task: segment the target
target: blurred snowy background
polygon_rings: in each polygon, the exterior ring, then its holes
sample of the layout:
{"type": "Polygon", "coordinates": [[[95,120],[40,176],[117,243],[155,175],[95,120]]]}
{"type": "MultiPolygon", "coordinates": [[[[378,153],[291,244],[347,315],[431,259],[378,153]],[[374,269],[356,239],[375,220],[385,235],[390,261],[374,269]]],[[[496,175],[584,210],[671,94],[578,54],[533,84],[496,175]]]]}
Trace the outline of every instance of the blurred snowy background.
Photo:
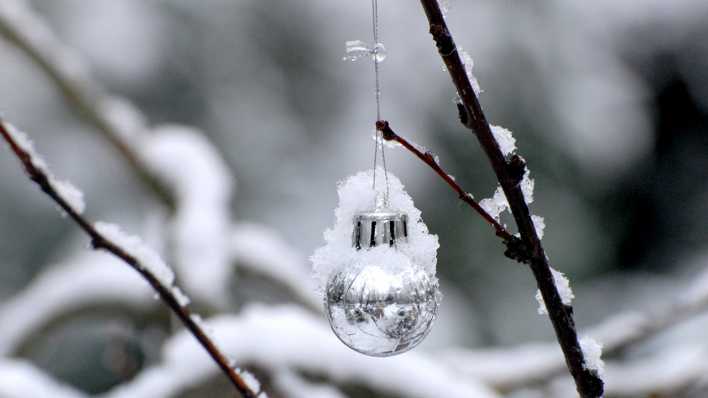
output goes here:
{"type": "MultiPolygon", "coordinates": [[[[369,1],[181,0],[39,0],[28,3],[40,20],[23,19],[12,13],[18,1],[2,0],[0,17],[31,30],[44,22],[54,31],[49,36],[71,49],[106,93],[125,98],[143,113],[150,126],[168,124],[150,133],[177,136],[177,149],[166,145],[168,169],[193,179],[179,190],[183,207],[174,217],[129,168],[115,150],[60,92],[43,70],[0,31],[0,113],[29,133],[57,175],[71,180],[85,192],[88,217],[115,221],[161,248],[204,317],[225,314],[212,327],[239,364],[255,371],[273,397],[496,397],[568,397],[572,388],[555,345],[549,321],[536,313],[535,284],[529,270],[503,257],[501,244],[487,226],[418,161],[402,150],[387,151],[389,168],[403,181],[432,232],[440,236],[438,271],[445,297],[441,317],[427,341],[414,352],[392,360],[369,360],[342,348],[317,312],[307,257],[323,242],[322,231],[333,223],[337,180],[372,166],[374,109],[371,64],[342,62],[345,40],[371,40],[369,1]],[[197,128],[183,132],[175,123],[197,128]]],[[[593,331],[606,346],[608,397],[708,397],[705,332],[708,323],[708,201],[708,3],[703,0],[544,1],[449,0],[448,21],[459,45],[472,55],[483,92],[480,99],[491,122],[511,129],[536,181],[534,212],[546,218],[545,246],[554,266],[568,275],[575,290],[575,315],[581,334],[593,331]],[[627,333],[640,335],[611,345],[627,333]]],[[[106,255],[87,253],[87,240],[27,180],[9,150],[0,150],[0,397],[77,397],[94,394],[134,397],[231,396],[228,384],[183,336],[171,337],[179,327],[138,278],[106,255]]],[[[481,149],[457,119],[453,88],[432,43],[419,2],[381,0],[381,34],[389,55],[382,65],[383,114],[401,134],[439,154],[443,166],[479,199],[491,195],[496,184],[481,149]]],[[[113,109],[120,125],[136,123],[113,109]]]]}

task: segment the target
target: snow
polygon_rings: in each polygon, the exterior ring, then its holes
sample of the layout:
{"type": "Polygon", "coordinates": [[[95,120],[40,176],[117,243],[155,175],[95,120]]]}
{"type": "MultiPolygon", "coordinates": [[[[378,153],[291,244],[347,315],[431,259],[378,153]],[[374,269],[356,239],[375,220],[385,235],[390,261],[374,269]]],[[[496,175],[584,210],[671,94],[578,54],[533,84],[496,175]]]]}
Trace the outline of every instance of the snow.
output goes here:
{"type": "Polygon", "coordinates": [[[237,368],[236,371],[242,378],[250,390],[257,393],[261,390],[261,384],[253,374],[246,370],[237,368]]]}
{"type": "Polygon", "coordinates": [[[26,133],[22,132],[11,124],[3,121],[0,121],[18,146],[26,152],[30,156],[30,160],[34,167],[43,172],[48,177],[49,183],[53,189],[57,192],[76,213],[81,214],[85,209],[85,203],[83,199],[83,193],[71,183],[67,181],[63,181],[56,179],[50,170],[47,163],[36,151],[33,143],[26,133]]]}
{"type": "MultiPolygon", "coordinates": [[[[231,227],[231,263],[250,272],[267,277],[286,288],[301,302],[313,309],[321,310],[322,302],[314,292],[315,286],[310,269],[307,265],[306,258],[289,245],[276,231],[258,224],[244,222],[235,224],[231,227]]],[[[222,290],[228,296],[229,285],[227,280],[214,287],[222,290]]]]}
{"type": "Polygon", "coordinates": [[[600,377],[604,377],[604,362],[602,359],[602,345],[590,337],[584,337],[580,339],[579,343],[585,359],[584,368],[595,372],[600,377]]]}
{"type": "Polygon", "coordinates": [[[175,125],[163,125],[155,128],[152,135],[145,137],[145,144],[141,153],[151,170],[170,186],[177,197],[178,207],[173,220],[176,266],[186,288],[194,297],[217,306],[224,306],[228,297],[224,290],[232,271],[229,255],[230,201],[234,186],[234,180],[222,158],[202,132],[188,127],[175,125]]]}
{"type": "Polygon", "coordinates": [[[525,200],[527,204],[533,203],[534,199],[534,189],[535,183],[534,179],[530,178],[530,169],[526,168],[524,175],[520,184],[523,195],[525,200]]]}
{"type": "Polygon", "coordinates": [[[536,215],[532,215],[532,221],[539,239],[542,239],[544,235],[544,232],[546,225],[543,217],[536,215]]]}
{"type": "Polygon", "coordinates": [[[67,203],[71,208],[79,214],[83,213],[85,209],[85,203],[83,197],[83,193],[71,183],[67,181],[61,181],[54,179],[50,179],[50,183],[57,192],[67,203]]]}
{"type": "MultiPolygon", "coordinates": [[[[242,364],[247,363],[267,371],[277,372],[282,369],[297,369],[305,373],[321,375],[336,383],[349,384],[354,383],[365,386],[385,394],[415,398],[443,397],[450,398],[499,398],[497,393],[470,377],[462,378],[450,371],[449,367],[419,351],[411,352],[384,361],[356,354],[340,343],[322,317],[295,306],[268,307],[261,305],[247,305],[240,315],[223,315],[206,321],[213,329],[225,352],[242,364]]],[[[192,336],[184,331],[180,331],[163,345],[163,361],[143,371],[133,379],[105,394],[104,398],[176,396],[179,391],[208,381],[219,370],[192,336]]]]}
{"type": "Polygon", "coordinates": [[[500,149],[505,156],[510,155],[516,151],[516,140],[513,136],[511,131],[503,127],[495,125],[490,125],[491,130],[495,139],[499,145],[500,149]]]}
{"type": "Polygon", "coordinates": [[[352,245],[353,217],[359,212],[375,210],[378,196],[380,199],[386,190],[383,170],[379,168],[376,189],[372,189],[373,170],[360,172],[338,183],[339,204],[335,211],[335,225],[324,232],[325,245],[317,249],[311,257],[315,278],[318,282],[318,292],[321,294],[331,274],[339,268],[365,257],[370,260],[397,264],[402,261],[410,261],[434,278],[436,272],[437,252],[439,245],[437,236],[429,233],[428,229],[421,219],[421,212],[417,209],[398,178],[389,171],[388,176],[390,187],[389,207],[408,215],[408,243],[402,242],[395,248],[381,246],[365,251],[357,251],[352,245]]]}
{"type": "Polygon", "coordinates": [[[496,189],[492,198],[486,198],[480,201],[479,205],[496,220],[499,221],[500,216],[502,212],[509,209],[509,205],[505,195],[502,188],[499,185],[496,189]]]}
{"type": "Polygon", "coordinates": [[[157,304],[152,298],[152,290],[138,274],[112,255],[98,252],[83,252],[81,255],[67,259],[64,263],[49,268],[36,277],[26,288],[0,306],[0,341],[0,355],[9,355],[16,351],[21,345],[53,320],[82,307],[116,303],[140,311],[153,308],[157,304]]]}
{"type": "Polygon", "coordinates": [[[97,231],[107,239],[121,248],[127,253],[135,257],[143,268],[152,274],[163,286],[168,288],[173,286],[175,278],[173,271],[166,265],[158,253],[145,244],[140,237],[126,234],[118,225],[102,222],[97,222],[94,226],[97,231]]]}
{"type": "Polygon", "coordinates": [[[4,398],[25,398],[30,397],[45,398],[85,398],[85,394],[59,381],[54,379],[29,362],[24,360],[0,359],[0,396],[4,398]]]}
{"type": "Polygon", "coordinates": [[[465,377],[470,377],[484,382],[494,387],[507,390],[516,383],[531,384],[533,380],[542,380],[547,378],[549,374],[554,374],[562,370],[565,363],[561,350],[557,343],[526,343],[515,347],[477,349],[472,350],[457,348],[447,348],[440,353],[440,357],[451,367],[451,371],[465,377]]]}
{"type": "Polygon", "coordinates": [[[43,158],[37,153],[31,140],[26,133],[18,129],[13,125],[4,121],[0,121],[2,123],[6,130],[20,148],[27,152],[30,157],[32,164],[38,169],[45,171],[47,170],[47,165],[43,158]]]}
{"type": "Polygon", "coordinates": [[[179,287],[175,286],[174,285],[171,289],[172,294],[174,295],[178,303],[181,307],[184,307],[190,304],[191,300],[189,298],[179,287]]]}
{"type": "Polygon", "coordinates": [[[458,50],[462,61],[465,67],[465,70],[474,92],[478,97],[481,94],[482,90],[478,81],[473,72],[474,62],[471,56],[461,47],[459,47],[458,50]]]}
{"type": "Polygon", "coordinates": [[[100,114],[101,114],[115,132],[128,142],[128,139],[139,139],[148,129],[147,121],[144,115],[131,103],[123,98],[112,96],[104,96],[96,105],[100,114]]]}
{"type": "MultiPolygon", "coordinates": [[[[497,186],[496,190],[491,198],[482,199],[479,204],[482,208],[494,218],[499,221],[501,214],[505,211],[511,211],[506,197],[501,186],[497,186]]],[[[520,186],[522,193],[527,204],[533,203],[534,199],[534,190],[535,182],[530,176],[530,171],[526,167],[520,186]]],[[[544,223],[542,228],[540,223],[536,226],[541,228],[541,230],[546,227],[544,223]]]]}
{"type": "MultiPolygon", "coordinates": [[[[570,286],[570,282],[564,274],[551,267],[551,271],[553,275],[555,284],[563,304],[570,307],[575,296],[570,286]]],[[[538,310],[539,315],[547,315],[548,313],[545,303],[540,290],[537,290],[535,297],[539,305],[538,310]]]]}
{"type": "Polygon", "coordinates": [[[36,53],[42,54],[44,61],[52,65],[63,79],[82,87],[88,78],[87,69],[77,56],[75,52],[56,39],[56,35],[47,27],[46,23],[29,8],[25,1],[15,0],[2,0],[0,4],[0,16],[3,20],[3,24],[13,31],[9,36],[14,35],[34,49],[36,53]]]}
{"type": "Polygon", "coordinates": [[[676,391],[682,391],[688,386],[695,386],[705,382],[705,378],[708,373],[708,366],[705,359],[708,352],[704,344],[688,343],[679,343],[663,349],[659,352],[648,357],[644,356],[624,363],[611,362],[607,364],[605,373],[606,389],[607,395],[618,396],[676,396],[676,391]]]}
{"type": "Polygon", "coordinates": [[[295,372],[287,369],[282,369],[275,372],[273,380],[273,387],[287,397],[296,398],[304,397],[315,398],[345,398],[347,397],[334,387],[323,384],[316,384],[309,382],[295,372]]]}

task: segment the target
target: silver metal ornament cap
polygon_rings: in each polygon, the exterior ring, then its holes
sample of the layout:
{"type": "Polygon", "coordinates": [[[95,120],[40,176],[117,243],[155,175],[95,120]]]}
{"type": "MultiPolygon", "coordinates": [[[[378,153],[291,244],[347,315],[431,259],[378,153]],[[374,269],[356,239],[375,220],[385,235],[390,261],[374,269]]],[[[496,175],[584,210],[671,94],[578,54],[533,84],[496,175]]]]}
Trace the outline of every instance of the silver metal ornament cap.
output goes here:
{"type": "Polygon", "coordinates": [[[370,248],[383,245],[391,246],[395,246],[397,242],[406,242],[408,239],[408,219],[407,214],[389,209],[376,209],[376,210],[358,213],[354,216],[353,223],[354,227],[352,237],[353,246],[358,250],[370,248]]]}

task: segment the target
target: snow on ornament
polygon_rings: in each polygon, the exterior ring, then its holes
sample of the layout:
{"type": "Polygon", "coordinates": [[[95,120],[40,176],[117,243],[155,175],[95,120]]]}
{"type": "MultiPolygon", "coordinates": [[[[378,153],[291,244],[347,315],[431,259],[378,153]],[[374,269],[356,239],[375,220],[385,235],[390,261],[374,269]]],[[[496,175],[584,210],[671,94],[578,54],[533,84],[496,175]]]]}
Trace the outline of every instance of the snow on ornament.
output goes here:
{"type": "MultiPolygon", "coordinates": [[[[325,245],[317,250],[311,258],[315,275],[318,280],[327,318],[335,335],[348,347],[363,354],[381,357],[399,354],[411,349],[420,343],[430,331],[436,318],[441,297],[435,272],[437,250],[439,246],[437,236],[430,234],[412,200],[396,177],[388,173],[388,187],[371,188],[374,172],[370,170],[350,177],[338,185],[339,205],[335,211],[336,221],[334,227],[325,232],[325,245]]],[[[385,172],[379,169],[377,175],[385,172]]]]}

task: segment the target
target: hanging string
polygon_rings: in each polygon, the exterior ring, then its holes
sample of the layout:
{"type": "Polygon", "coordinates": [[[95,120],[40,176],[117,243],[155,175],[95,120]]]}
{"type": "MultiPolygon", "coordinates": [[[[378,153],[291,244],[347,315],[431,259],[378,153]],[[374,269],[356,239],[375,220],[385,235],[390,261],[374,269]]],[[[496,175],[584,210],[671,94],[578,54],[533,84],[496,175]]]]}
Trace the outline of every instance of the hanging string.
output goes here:
{"type": "MultiPolygon", "coordinates": [[[[372,0],[372,14],[373,36],[372,60],[374,65],[375,79],[376,120],[377,121],[381,120],[381,89],[379,63],[382,60],[379,52],[384,51],[379,39],[378,3],[378,0],[372,0]]],[[[379,131],[376,131],[375,136],[374,164],[373,181],[373,189],[376,190],[376,175],[379,146],[380,146],[381,155],[386,187],[384,198],[384,205],[388,207],[390,192],[383,136],[379,137],[379,131]]]]}

